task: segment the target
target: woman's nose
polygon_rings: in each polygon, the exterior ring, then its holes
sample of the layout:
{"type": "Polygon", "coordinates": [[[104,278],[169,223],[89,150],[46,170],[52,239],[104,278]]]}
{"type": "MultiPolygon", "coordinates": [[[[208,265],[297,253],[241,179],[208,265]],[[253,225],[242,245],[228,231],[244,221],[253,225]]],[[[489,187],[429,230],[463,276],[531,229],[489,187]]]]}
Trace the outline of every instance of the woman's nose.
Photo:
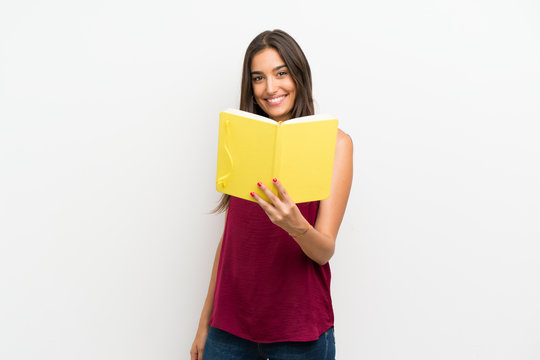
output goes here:
{"type": "Polygon", "coordinates": [[[274,83],[274,79],[270,78],[269,77],[266,83],[266,89],[267,93],[274,93],[276,90],[276,84],[274,83]]]}

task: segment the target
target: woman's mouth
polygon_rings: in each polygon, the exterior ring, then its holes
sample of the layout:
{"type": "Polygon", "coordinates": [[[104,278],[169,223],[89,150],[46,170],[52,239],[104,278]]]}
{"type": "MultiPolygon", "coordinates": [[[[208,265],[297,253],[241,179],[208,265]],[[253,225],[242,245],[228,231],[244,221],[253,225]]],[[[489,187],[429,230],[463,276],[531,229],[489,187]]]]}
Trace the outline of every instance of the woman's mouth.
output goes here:
{"type": "Polygon", "coordinates": [[[283,101],[287,96],[288,95],[280,95],[282,96],[272,97],[274,98],[265,99],[265,100],[269,105],[274,106],[281,104],[283,101]]]}

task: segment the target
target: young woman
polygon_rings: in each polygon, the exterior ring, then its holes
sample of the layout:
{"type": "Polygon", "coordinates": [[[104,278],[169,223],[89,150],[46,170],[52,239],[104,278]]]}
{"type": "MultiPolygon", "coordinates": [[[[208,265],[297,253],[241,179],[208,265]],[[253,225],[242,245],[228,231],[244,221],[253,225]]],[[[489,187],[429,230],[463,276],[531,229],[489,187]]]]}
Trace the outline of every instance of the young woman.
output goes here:
{"type": "MultiPolygon", "coordinates": [[[[217,249],[209,289],[191,351],[191,360],[266,359],[335,359],[335,346],[333,328],[334,317],[330,292],[330,268],[328,263],[334,252],[337,234],[345,211],[352,182],[353,145],[349,136],[338,129],[330,197],[320,201],[295,204],[290,198],[283,184],[276,178],[272,184],[257,183],[270,201],[266,201],[256,194],[251,193],[256,203],[224,195],[217,210],[227,212],[224,232],[217,249]],[[276,188],[279,196],[270,191],[272,187],[276,188]]],[[[243,66],[240,109],[265,116],[278,121],[314,114],[310,68],[303,52],[291,36],[280,30],[262,32],[248,45],[243,66]]]]}

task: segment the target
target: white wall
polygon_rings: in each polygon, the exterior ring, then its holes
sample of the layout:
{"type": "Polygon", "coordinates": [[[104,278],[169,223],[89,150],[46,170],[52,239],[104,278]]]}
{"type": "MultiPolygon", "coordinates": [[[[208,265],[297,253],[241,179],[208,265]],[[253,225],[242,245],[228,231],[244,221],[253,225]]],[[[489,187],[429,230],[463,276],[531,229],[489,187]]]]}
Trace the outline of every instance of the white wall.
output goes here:
{"type": "Polygon", "coordinates": [[[187,359],[208,283],[213,256],[224,218],[208,214],[220,196],[214,191],[218,111],[238,105],[241,63],[246,46],[261,30],[283,28],[299,41],[312,65],[315,97],[320,111],[335,113],[355,143],[355,173],[351,198],[332,263],[338,359],[453,359],[540,359],[540,310],[539,263],[540,173],[540,5],[535,0],[458,1],[272,2],[85,1],[2,1],[0,8],[0,349],[1,359],[187,359]]]}

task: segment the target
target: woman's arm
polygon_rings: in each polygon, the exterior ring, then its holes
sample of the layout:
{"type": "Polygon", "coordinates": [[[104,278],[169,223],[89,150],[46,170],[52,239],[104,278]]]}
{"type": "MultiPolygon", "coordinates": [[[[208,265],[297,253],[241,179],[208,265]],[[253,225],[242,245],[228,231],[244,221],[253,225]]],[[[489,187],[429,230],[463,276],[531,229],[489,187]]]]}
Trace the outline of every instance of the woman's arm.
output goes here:
{"type": "MultiPolygon", "coordinates": [[[[338,130],[335,153],[330,194],[329,198],[322,200],[319,207],[315,228],[311,228],[303,235],[295,238],[305,254],[320,265],[326,264],[334,253],[336,238],[346,207],[352,183],[353,169],[353,146],[351,138],[342,131],[338,130]]],[[[272,222],[291,234],[296,235],[304,233],[309,224],[296,205],[292,201],[281,183],[277,180],[274,184],[278,191],[279,198],[272,193],[265,185],[261,184],[260,188],[269,199],[271,203],[265,201],[255,193],[251,194],[266,212],[272,222]]]]}
{"type": "Polygon", "coordinates": [[[210,326],[210,319],[213,309],[213,303],[217,272],[223,237],[222,236],[218,245],[215,256],[210,282],[206,299],[202,311],[195,339],[190,352],[191,356],[191,360],[202,360],[203,357],[204,347],[210,326]]]}

